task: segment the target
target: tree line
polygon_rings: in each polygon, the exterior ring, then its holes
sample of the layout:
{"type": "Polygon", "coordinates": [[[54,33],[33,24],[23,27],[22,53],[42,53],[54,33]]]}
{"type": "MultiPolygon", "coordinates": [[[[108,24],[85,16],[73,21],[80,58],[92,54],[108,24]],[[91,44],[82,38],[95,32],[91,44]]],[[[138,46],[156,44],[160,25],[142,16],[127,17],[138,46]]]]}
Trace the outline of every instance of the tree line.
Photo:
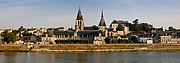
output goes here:
{"type": "Polygon", "coordinates": [[[89,42],[89,40],[55,40],[55,43],[58,44],[88,44],[89,42]]]}
{"type": "Polygon", "coordinates": [[[18,30],[14,30],[11,32],[10,32],[7,30],[2,33],[1,36],[4,37],[2,40],[7,43],[12,43],[13,45],[13,43],[21,38],[21,35],[24,36],[31,36],[32,34],[33,33],[29,33],[25,28],[24,29],[22,25],[18,30]],[[23,32],[21,33],[21,31],[25,31],[23,32]]]}
{"type": "MultiPolygon", "coordinates": [[[[138,21],[140,20],[136,19],[132,22],[134,23],[126,23],[125,26],[129,27],[129,30],[135,32],[135,33],[144,32],[148,32],[153,26],[147,23],[140,23],[140,25],[138,21]]],[[[123,31],[123,27],[122,24],[119,24],[117,28],[115,29],[118,31],[123,31]]]]}

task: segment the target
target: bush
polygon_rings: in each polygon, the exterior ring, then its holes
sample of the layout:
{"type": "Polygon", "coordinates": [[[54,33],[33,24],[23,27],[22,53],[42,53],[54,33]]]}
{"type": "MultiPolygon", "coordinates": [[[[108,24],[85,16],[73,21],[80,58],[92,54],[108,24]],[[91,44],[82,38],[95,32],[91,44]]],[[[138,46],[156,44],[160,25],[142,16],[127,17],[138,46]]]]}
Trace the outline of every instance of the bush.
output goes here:
{"type": "Polygon", "coordinates": [[[55,40],[56,44],[86,44],[90,42],[87,40],[55,40]]]}

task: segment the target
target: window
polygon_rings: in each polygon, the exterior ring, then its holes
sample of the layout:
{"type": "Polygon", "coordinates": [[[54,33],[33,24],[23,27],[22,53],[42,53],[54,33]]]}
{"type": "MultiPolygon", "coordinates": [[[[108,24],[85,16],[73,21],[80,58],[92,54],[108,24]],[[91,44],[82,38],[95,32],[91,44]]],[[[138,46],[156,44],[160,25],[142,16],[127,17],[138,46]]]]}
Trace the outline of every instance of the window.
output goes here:
{"type": "Polygon", "coordinates": [[[83,21],[80,21],[80,26],[82,22],[83,21]]]}

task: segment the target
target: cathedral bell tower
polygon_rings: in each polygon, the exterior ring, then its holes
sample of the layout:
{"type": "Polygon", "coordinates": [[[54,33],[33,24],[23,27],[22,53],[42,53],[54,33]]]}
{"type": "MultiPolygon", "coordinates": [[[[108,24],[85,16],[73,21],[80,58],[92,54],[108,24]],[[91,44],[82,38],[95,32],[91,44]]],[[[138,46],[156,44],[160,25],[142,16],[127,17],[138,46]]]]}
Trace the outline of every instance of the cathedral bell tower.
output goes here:
{"type": "Polygon", "coordinates": [[[106,25],[103,14],[103,9],[102,11],[101,18],[98,26],[99,30],[103,31],[103,33],[106,29],[106,25]]]}
{"type": "Polygon", "coordinates": [[[81,9],[79,8],[76,20],[75,26],[75,30],[76,32],[81,31],[85,30],[84,29],[84,22],[83,17],[81,11],[81,9]]]}
{"type": "Polygon", "coordinates": [[[107,30],[106,25],[103,14],[103,9],[102,12],[101,17],[98,27],[101,32],[100,34],[99,32],[99,36],[102,36],[107,37],[107,30]]]}

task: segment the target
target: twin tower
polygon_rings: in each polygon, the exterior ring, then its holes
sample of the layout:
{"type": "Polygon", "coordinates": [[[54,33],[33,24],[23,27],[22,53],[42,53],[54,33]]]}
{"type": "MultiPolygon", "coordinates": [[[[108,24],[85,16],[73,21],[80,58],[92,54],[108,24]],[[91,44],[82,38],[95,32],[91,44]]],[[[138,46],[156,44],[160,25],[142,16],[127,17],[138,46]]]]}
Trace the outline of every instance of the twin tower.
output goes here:
{"type": "MultiPolygon", "coordinates": [[[[81,9],[79,8],[76,20],[75,27],[75,31],[78,32],[79,31],[83,31],[84,29],[84,22],[83,17],[81,11],[81,9]]],[[[105,31],[106,29],[106,25],[103,15],[103,9],[102,11],[101,18],[98,26],[98,30],[105,31]]]]}

